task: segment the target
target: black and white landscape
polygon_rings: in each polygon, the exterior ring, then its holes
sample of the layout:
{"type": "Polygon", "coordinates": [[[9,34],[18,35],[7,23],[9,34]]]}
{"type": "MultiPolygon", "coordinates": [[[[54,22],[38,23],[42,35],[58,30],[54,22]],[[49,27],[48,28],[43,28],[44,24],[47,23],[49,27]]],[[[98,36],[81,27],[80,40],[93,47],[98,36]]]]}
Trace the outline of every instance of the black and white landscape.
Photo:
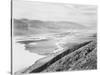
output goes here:
{"type": "Polygon", "coordinates": [[[97,69],[97,6],[91,5],[79,5],[73,4],[55,3],[37,2],[29,1],[25,1],[13,0],[12,19],[13,24],[12,25],[12,35],[13,33],[12,40],[12,48],[13,46],[12,53],[13,58],[12,62],[13,70],[14,75],[30,74],[35,73],[55,72],[69,71],[88,70],[93,70],[97,69]]]}

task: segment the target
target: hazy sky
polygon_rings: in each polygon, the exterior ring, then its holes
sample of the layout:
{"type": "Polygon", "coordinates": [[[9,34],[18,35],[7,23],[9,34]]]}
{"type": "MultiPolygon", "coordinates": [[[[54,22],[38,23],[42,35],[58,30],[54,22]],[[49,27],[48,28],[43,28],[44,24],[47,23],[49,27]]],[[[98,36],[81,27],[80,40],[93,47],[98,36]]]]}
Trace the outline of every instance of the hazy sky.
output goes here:
{"type": "Polygon", "coordinates": [[[54,21],[71,21],[83,24],[87,26],[96,26],[97,17],[96,13],[97,15],[97,6],[83,5],[76,5],[57,3],[51,3],[39,2],[27,1],[13,0],[13,17],[16,18],[26,18],[35,20],[39,20],[54,21]]]}

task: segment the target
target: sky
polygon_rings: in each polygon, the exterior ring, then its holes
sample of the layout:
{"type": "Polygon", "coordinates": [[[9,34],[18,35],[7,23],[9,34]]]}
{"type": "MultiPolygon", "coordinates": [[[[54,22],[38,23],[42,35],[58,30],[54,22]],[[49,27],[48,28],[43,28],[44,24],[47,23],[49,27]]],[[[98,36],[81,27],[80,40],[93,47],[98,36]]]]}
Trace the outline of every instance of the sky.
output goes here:
{"type": "Polygon", "coordinates": [[[89,26],[95,27],[97,23],[97,6],[91,5],[77,5],[73,4],[57,3],[53,3],[41,2],[25,1],[17,0],[13,0],[13,18],[22,19],[20,18],[25,18],[35,20],[51,21],[70,21],[79,23],[84,25],[89,26]]]}

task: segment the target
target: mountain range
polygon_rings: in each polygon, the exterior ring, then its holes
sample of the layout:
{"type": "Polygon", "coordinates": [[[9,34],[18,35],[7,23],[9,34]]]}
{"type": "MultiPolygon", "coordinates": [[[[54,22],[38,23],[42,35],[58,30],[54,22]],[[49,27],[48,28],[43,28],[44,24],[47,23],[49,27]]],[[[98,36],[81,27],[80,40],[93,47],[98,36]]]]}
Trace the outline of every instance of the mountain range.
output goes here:
{"type": "Polygon", "coordinates": [[[13,21],[14,35],[25,35],[38,34],[53,33],[57,33],[62,32],[66,31],[65,32],[69,30],[80,30],[87,29],[87,27],[83,25],[73,22],[65,21],[44,21],[36,20],[22,19],[14,19],[13,21]]]}

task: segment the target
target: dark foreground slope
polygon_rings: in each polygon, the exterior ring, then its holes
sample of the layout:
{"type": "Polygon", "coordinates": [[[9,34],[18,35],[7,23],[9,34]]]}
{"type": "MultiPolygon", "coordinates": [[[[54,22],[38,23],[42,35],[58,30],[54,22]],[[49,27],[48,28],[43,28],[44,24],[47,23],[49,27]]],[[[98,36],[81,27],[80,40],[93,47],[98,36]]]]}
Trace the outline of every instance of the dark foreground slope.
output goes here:
{"type": "Polygon", "coordinates": [[[31,66],[22,72],[20,73],[33,73],[48,72],[52,72],[63,71],[78,70],[87,70],[96,69],[97,67],[97,51],[96,44],[97,46],[96,38],[95,40],[87,41],[80,44],[76,45],[73,47],[64,51],[61,53],[55,56],[47,62],[43,63],[43,64],[36,68],[33,67],[35,64],[31,66]]]}
{"type": "Polygon", "coordinates": [[[85,70],[96,69],[97,67],[97,55],[96,57],[97,53],[96,55],[97,50],[96,45],[96,41],[93,41],[88,44],[82,47],[75,51],[64,57],[57,61],[53,64],[43,71],[44,72],[50,72],[55,71],[53,72],[57,71],[61,71],[74,70],[85,70]]]}

